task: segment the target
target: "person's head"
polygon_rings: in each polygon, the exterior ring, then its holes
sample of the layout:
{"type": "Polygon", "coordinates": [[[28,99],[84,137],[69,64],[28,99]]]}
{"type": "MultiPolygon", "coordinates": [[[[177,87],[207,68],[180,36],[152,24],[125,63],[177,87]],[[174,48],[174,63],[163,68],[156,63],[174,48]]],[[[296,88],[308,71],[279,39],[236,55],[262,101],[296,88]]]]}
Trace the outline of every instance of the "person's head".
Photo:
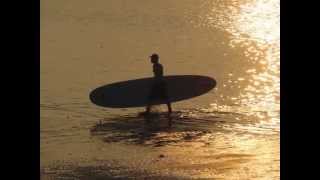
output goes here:
{"type": "Polygon", "coordinates": [[[159,55],[155,53],[150,56],[151,62],[152,63],[154,64],[159,62],[159,55]]]}

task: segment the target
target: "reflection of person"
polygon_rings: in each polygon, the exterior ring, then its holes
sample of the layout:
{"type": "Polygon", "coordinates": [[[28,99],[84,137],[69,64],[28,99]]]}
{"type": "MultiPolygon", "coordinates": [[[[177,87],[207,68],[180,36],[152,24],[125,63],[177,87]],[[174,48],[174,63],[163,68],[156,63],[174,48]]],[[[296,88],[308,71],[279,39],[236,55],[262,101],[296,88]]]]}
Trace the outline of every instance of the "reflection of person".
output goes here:
{"type": "Polygon", "coordinates": [[[150,93],[148,97],[148,101],[146,109],[146,113],[149,113],[152,103],[152,101],[157,100],[165,100],[168,108],[168,112],[170,115],[172,111],[171,106],[171,104],[169,100],[167,89],[167,85],[163,77],[163,67],[159,62],[159,57],[157,54],[153,54],[150,56],[151,62],[152,64],[153,62],[153,68],[154,78],[153,83],[151,88],[150,93]]]}

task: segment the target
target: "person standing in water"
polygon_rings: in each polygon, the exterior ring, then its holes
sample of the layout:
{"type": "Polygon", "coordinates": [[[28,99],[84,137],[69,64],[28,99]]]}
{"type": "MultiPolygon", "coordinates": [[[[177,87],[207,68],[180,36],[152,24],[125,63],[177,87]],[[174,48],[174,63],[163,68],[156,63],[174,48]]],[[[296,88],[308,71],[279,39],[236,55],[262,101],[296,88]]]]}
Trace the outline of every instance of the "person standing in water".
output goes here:
{"type": "Polygon", "coordinates": [[[167,89],[167,85],[163,77],[163,67],[159,62],[159,55],[157,54],[152,54],[150,57],[151,63],[153,64],[153,68],[154,78],[153,83],[151,87],[150,93],[148,97],[148,101],[146,109],[146,113],[148,114],[152,105],[152,102],[156,100],[165,100],[168,108],[168,114],[170,115],[172,111],[171,106],[171,104],[169,100],[167,89]]]}

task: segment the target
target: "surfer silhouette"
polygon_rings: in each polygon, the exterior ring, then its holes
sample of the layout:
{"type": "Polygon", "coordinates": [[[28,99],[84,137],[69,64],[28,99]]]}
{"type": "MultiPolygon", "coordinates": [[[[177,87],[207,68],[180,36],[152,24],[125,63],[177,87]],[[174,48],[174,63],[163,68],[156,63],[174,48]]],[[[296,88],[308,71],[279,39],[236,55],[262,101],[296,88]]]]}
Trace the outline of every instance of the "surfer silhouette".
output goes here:
{"type": "Polygon", "coordinates": [[[168,108],[168,114],[170,115],[172,111],[171,106],[171,104],[169,100],[167,89],[167,85],[163,77],[163,67],[159,62],[159,55],[157,54],[152,54],[150,57],[151,62],[153,65],[153,69],[154,77],[150,92],[148,96],[148,100],[146,109],[146,113],[149,114],[151,106],[152,106],[152,102],[156,100],[165,100],[166,103],[168,108]]]}

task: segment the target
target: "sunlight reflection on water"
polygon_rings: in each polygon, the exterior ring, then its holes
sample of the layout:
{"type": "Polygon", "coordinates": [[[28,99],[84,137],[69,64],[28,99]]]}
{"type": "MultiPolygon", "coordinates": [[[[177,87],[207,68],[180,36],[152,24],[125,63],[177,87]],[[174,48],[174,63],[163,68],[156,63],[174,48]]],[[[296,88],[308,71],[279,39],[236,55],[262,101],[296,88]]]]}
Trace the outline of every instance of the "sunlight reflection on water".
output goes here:
{"type": "MultiPolygon", "coordinates": [[[[266,0],[255,0],[239,5],[237,1],[230,1],[229,4],[224,4],[220,2],[212,3],[212,10],[202,17],[201,18],[200,25],[210,26],[214,28],[224,29],[230,33],[231,37],[229,45],[234,48],[239,47],[244,47],[245,49],[244,53],[247,58],[255,66],[247,70],[248,78],[243,78],[241,77],[233,80],[232,73],[229,74],[230,78],[229,83],[236,84],[240,81],[249,81],[248,85],[244,88],[238,97],[229,97],[233,100],[236,107],[228,107],[236,111],[251,113],[262,111],[265,111],[270,118],[275,119],[279,122],[279,114],[274,117],[274,112],[279,113],[280,107],[280,21],[280,2],[277,0],[264,1],[266,0]]],[[[218,104],[212,103],[212,108],[217,108],[218,104]]],[[[226,107],[220,107],[220,109],[226,109],[226,107]]]]}

